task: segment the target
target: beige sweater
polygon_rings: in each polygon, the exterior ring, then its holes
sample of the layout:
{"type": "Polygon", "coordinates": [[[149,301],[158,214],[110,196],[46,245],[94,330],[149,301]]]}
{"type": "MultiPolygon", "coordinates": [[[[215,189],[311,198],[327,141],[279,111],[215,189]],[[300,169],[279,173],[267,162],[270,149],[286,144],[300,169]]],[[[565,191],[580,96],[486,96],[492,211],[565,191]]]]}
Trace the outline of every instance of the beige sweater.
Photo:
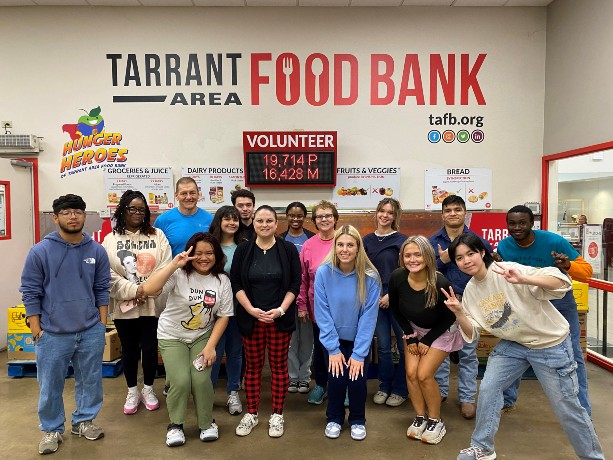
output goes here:
{"type": "Polygon", "coordinates": [[[109,257],[111,269],[111,283],[109,309],[113,319],[133,319],[143,316],[159,316],[164,307],[163,302],[157,302],[153,297],[149,297],[146,303],[136,306],[123,313],[120,307],[121,302],[135,299],[138,286],[144,282],[153,272],[166,265],[172,260],[170,244],[161,229],[156,229],[156,235],[145,235],[138,232],[134,233],[127,231],[125,235],[111,233],[106,236],[102,244],[109,257]]]}

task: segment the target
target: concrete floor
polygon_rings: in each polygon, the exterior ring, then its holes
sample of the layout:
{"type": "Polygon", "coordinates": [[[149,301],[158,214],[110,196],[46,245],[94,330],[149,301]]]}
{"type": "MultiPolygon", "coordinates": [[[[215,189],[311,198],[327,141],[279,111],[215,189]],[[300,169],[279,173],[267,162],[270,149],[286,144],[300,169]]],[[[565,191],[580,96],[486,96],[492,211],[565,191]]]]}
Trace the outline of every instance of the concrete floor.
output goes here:
{"type": "MultiPolygon", "coordinates": [[[[371,398],[377,389],[377,381],[369,380],[369,398],[366,411],[368,437],[362,442],[353,441],[346,426],[338,440],[324,438],[325,405],[315,406],[306,403],[306,394],[288,394],[285,409],[285,435],[278,439],[268,438],[267,423],[270,412],[269,380],[265,378],[260,423],[248,437],[241,438],[233,434],[241,416],[230,416],[225,409],[225,391],[219,387],[216,392],[214,412],[220,431],[220,439],[212,443],[200,443],[192,405],[185,425],[187,442],[183,447],[169,448],[165,445],[165,435],[168,418],[162,391],[164,379],[157,379],[154,386],[161,402],[160,410],[149,412],[141,405],[138,413],[127,417],[122,411],[126,390],[124,376],[104,379],[104,406],[95,422],[105,429],[106,437],[93,442],[71,435],[69,423],[63,444],[53,458],[106,459],[194,459],[198,458],[251,459],[306,459],[323,458],[346,459],[381,459],[400,458],[423,459],[455,459],[459,450],[468,446],[474,422],[465,420],[460,416],[457,403],[455,378],[452,378],[452,395],[442,409],[448,433],[439,445],[428,445],[406,438],[406,430],[415,415],[409,401],[397,408],[374,405],[371,398]]],[[[503,416],[496,440],[498,459],[555,460],[577,458],[557,422],[537,381],[523,381],[521,388],[518,410],[503,416]]],[[[1,458],[20,459],[38,458],[38,443],[41,437],[37,415],[38,385],[34,378],[13,379],[6,376],[6,352],[0,352],[0,427],[1,458]]],[[[590,363],[588,369],[594,423],[606,455],[613,459],[613,419],[611,414],[613,389],[613,374],[590,363]]],[[[67,415],[74,409],[74,379],[68,378],[64,394],[67,415]]]]}

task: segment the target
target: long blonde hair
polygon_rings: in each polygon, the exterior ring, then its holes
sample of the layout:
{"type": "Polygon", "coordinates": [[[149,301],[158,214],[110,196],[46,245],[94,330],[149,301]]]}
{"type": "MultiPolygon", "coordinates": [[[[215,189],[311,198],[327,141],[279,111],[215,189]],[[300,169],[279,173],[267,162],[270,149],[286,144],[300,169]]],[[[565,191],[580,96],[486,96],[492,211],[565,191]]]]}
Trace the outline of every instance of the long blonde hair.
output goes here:
{"type": "Polygon", "coordinates": [[[436,259],[433,248],[428,239],[421,235],[412,236],[405,240],[401,247],[399,255],[399,266],[409,271],[404,263],[404,258],[403,256],[406,246],[410,244],[415,244],[421,253],[425,264],[426,276],[426,282],[425,297],[426,303],[425,308],[433,308],[436,304],[438,300],[437,279],[437,270],[436,259]]]}
{"type": "Polygon", "coordinates": [[[337,256],[336,251],[336,244],[339,237],[343,235],[347,235],[353,238],[357,242],[358,250],[355,261],[355,270],[358,282],[357,291],[358,297],[361,305],[364,305],[366,300],[366,276],[376,279],[379,284],[381,283],[379,273],[366,254],[363,245],[362,239],[356,228],[350,225],[345,225],[335,231],[334,239],[331,250],[321,264],[330,263],[332,267],[340,268],[340,261],[337,256]]]}

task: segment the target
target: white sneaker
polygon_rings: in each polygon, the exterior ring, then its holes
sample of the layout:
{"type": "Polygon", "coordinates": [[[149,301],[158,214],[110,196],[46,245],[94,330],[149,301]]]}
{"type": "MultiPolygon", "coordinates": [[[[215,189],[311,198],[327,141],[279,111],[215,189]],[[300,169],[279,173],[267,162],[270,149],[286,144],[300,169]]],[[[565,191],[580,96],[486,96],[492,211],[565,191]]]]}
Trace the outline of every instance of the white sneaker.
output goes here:
{"type": "Polygon", "coordinates": [[[366,438],[366,430],[364,425],[354,424],[355,425],[351,425],[351,437],[352,439],[360,441],[366,438]]]}
{"type": "Polygon", "coordinates": [[[130,415],[136,413],[138,409],[139,404],[141,400],[141,397],[138,391],[133,392],[128,390],[126,401],[123,407],[124,414],[130,415]]]}
{"type": "Polygon", "coordinates": [[[439,444],[446,433],[446,429],[442,419],[430,419],[429,417],[426,428],[422,435],[421,441],[425,443],[432,444],[439,444]]]}
{"type": "Polygon", "coordinates": [[[259,422],[257,414],[246,413],[242,418],[240,422],[235,431],[237,436],[246,436],[250,434],[252,430],[259,422]]]}
{"type": "Polygon", "coordinates": [[[385,403],[389,395],[389,394],[382,391],[377,391],[373,398],[373,402],[376,404],[381,405],[385,403]]]}
{"type": "Polygon", "coordinates": [[[325,436],[331,439],[335,439],[339,437],[341,432],[341,425],[335,422],[330,422],[326,424],[325,432],[325,436]]]}
{"type": "Polygon", "coordinates": [[[269,436],[275,438],[281,437],[284,432],[284,419],[282,414],[273,413],[269,420],[269,436]]]}
{"type": "Polygon", "coordinates": [[[407,437],[418,440],[422,440],[422,435],[426,428],[427,424],[427,419],[423,416],[417,415],[412,424],[407,431],[407,437]]]}
{"type": "Polygon", "coordinates": [[[208,442],[217,440],[219,438],[219,434],[218,427],[214,421],[210,426],[210,427],[206,429],[200,430],[200,440],[204,442],[208,442]]]}
{"type": "Polygon", "coordinates": [[[185,444],[185,436],[182,427],[178,425],[169,425],[167,432],[166,439],[166,443],[168,447],[180,446],[185,444]]]}
{"type": "Polygon", "coordinates": [[[228,410],[230,415],[238,415],[242,413],[242,406],[240,398],[237,391],[232,391],[229,395],[228,393],[227,402],[228,410]]]}
{"type": "Polygon", "coordinates": [[[149,388],[143,388],[141,392],[141,399],[145,405],[146,409],[152,411],[158,409],[160,405],[158,400],[151,387],[149,388]]]}
{"type": "Polygon", "coordinates": [[[407,398],[401,396],[393,393],[392,392],[385,402],[386,405],[392,407],[397,407],[403,404],[407,399],[407,398]]]}

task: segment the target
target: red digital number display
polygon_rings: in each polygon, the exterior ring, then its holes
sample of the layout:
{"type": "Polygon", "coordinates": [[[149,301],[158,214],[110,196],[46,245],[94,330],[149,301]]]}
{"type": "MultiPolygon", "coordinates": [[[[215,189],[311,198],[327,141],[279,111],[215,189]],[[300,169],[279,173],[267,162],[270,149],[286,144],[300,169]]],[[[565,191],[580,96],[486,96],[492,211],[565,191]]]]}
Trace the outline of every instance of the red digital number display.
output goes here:
{"type": "Polygon", "coordinates": [[[245,132],[243,136],[245,168],[245,182],[247,186],[334,186],[336,182],[336,132],[245,132]]]}

